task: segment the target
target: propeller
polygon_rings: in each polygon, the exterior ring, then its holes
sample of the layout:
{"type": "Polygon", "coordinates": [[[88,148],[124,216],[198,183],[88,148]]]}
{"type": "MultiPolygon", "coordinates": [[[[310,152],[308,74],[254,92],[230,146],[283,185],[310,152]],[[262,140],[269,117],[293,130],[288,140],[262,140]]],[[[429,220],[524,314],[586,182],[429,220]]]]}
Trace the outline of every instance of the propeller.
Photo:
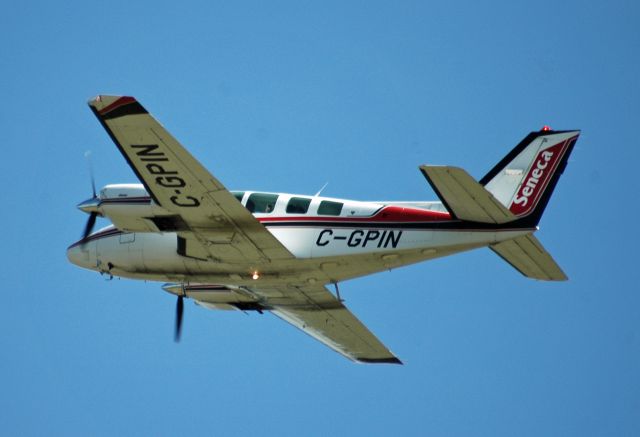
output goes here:
{"type": "Polygon", "coordinates": [[[180,341],[182,326],[183,314],[184,310],[183,295],[179,295],[177,300],[176,309],[175,330],[175,334],[174,339],[176,343],[180,341]]]}
{"type": "Polygon", "coordinates": [[[96,191],[95,183],[95,179],[94,175],[93,168],[90,156],[91,156],[91,151],[87,151],[86,153],[85,151],[85,157],[87,160],[88,164],[91,183],[92,189],[92,198],[97,198],[96,191]]]}
{"type": "Polygon", "coordinates": [[[85,240],[91,233],[95,225],[97,216],[98,214],[95,212],[91,212],[88,219],[82,236],[82,240],[85,240]]]}
{"type": "Polygon", "coordinates": [[[90,213],[82,235],[82,240],[85,240],[92,232],[96,222],[97,217],[99,214],[96,209],[100,201],[97,195],[95,183],[95,179],[92,165],[90,157],[91,151],[85,152],[85,157],[87,160],[89,169],[92,192],[92,197],[81,203],[78,207],[82,210],[90,213]]]}

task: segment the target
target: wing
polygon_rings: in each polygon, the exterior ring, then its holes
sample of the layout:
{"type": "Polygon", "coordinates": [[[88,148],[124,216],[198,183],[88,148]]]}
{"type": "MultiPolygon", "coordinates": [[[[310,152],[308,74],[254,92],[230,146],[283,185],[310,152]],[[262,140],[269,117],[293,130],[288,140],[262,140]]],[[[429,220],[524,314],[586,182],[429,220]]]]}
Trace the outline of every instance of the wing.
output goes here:
{"type": "Polygon", "coordinates": [[[178,250],[180,254],[197,258],[211,258],[223,262],[266,262],[278,259],[292,259],[293,255],[241,205],[233,195],[212,175],[170,134],[155,120],[135,98],[118,96],[99,96],[89,102],[90,107],[155,202],[172,214],[155,222],[161,231],[179,232],[178,250]]]}
{"type": "Polygon", "coordinates": [[[162,289],[177,295],[186,295],[205,307],[212,309],[230,309],[270,311],[280,318],[290,323],[349,359],[364,363],[387,363],[402,364],[351,312],[322,285],[280,286],[241,287],[229,285],[199,284],[165,284],[162,289]]]}
{"type": "Polygon", "coordinates": [[[261,288],[253,290],[261,299],[266,308],[280,318],[288,322],[342,355],[354,361],[364,363],[382,363],[403,364],[400,360],[390,351],[328,290],[323,285],[307,285],[276,288],[261,288]]]}

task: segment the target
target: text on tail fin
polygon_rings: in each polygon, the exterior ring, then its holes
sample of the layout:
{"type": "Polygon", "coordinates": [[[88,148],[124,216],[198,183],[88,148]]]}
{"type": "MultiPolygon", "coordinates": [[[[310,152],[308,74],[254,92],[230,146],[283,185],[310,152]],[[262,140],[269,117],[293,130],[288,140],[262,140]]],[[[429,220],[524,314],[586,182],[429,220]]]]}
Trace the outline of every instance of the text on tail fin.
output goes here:
{"type": "MultiPolygon", "coordinates": [[[[526,176],[517,191],[509,208],[512,213],[517,216],[526,215],[534,209],[548,184],[552,176],[557,169],[562,157],[568,148],[569,142],[576,139],[575,137],[558,143],[554,145],[540,150],[536,158],[532,163],[526,176]]],[[[545,140],[543,138],[543,146],[545,140]]]]}
{"type": "Polygon", "coordinates": [[[480,182],[512,213],[519,218],[532,215],[539,218],[564,167],[580,131],[541,131],[530,134],[484,177],[480,182]]]}

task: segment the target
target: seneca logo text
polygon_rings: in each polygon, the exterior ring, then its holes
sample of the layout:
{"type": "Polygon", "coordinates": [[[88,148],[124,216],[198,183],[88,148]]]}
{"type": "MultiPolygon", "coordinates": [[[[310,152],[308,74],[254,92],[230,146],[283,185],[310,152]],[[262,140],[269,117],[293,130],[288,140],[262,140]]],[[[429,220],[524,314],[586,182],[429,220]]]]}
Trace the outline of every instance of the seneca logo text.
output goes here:
{"type": "Polygon", "coordinates": [[[545,173],[550,161],[555,153],[547,150],[542,152],[537,161],[534,168],[531,172],[529,177],[521,189],[519,194],[514,198],[514,203],[523,207],[527,205],[531,196],[535,193],[537,187],[545,173]]]}

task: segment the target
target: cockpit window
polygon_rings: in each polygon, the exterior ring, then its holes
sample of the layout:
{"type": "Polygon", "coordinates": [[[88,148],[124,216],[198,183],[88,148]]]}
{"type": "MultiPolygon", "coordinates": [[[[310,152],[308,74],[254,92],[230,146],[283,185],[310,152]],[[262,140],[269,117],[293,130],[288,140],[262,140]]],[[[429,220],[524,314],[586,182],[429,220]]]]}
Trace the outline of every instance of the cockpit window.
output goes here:
{"type": "Polygon", "coordinates": [[[246,204],[246,208],[253,213],[271,213],[274,209],[278,198],[277,194],[254,193],[249,196],[246,204]]]}
{"type": "Polygon", "coordinates": [[[343,203],[330,201],[322,201],[318,208],[318,215],[328,215],[339,216],[343,207],[343,203]]]}
{"type": "Polygon", "coordinates": [[[312,199],[308,198],[292,197],[289,201],[286,208],[286,213],[295,214],[306,214],[312,199]]]}
{"type": "Polygon", "coordinates": [[[240,192],[234,191],[232,192],[231,192],[236,199],[240,202],[242,202],[243,197],[245,193],[244,192],[240,192]]]}

